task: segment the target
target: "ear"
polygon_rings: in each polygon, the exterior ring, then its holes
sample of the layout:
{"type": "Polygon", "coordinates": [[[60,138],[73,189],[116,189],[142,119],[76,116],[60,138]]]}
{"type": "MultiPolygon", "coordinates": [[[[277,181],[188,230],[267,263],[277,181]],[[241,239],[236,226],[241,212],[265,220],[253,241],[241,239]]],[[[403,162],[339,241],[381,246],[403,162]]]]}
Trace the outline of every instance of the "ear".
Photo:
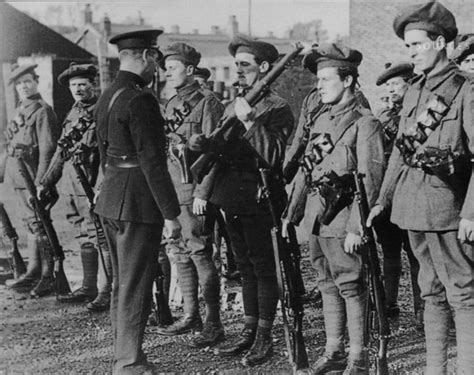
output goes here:
{"type": "Polygon", "coordinates": [[[349,75],[344,78],[344,83],[343,81],[344,88],[348,88],[352,85],[354,77],[350,75],[349,75]]]}
{"type": "Polygon", "coordinates": [[[261,73],[265,73],[269,71],[270,65],[267,61],[263,61],[260,65],[259,68],[259,72],[261,73]]]}
{"type": "Polygon", "coordinates": [[[441,49],[446,49],[447,45],[445,37],[443,35],[439,35],[436,39],[435,42],[435,46],[438,51],[443,50],[441,49]]]}
{"type": "Polygon", "coordinates": [[[191,65],[187,65],[186,68],[186,75],[189,76],[193,75],[195,71],[195,66],[191,65]]]}
{"type": "Polygon", "coordinates": [[[142,53],[142,58],[143,62],[147,63],[145,62],[147,62],[148,49],[144,49],[142,53]]]}

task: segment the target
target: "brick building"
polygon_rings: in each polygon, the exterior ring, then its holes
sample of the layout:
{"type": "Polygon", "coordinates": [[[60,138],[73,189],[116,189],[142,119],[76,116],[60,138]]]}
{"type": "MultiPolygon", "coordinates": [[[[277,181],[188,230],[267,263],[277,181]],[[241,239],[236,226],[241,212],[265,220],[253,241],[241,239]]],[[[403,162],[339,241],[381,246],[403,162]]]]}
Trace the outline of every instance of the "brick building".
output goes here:
{"type": "MultiPolygon", "coordinates": [[[[360,50],[364,56],[360,71],[360,83],[371,103],[373,108],[377,108],[381,89],[375,86],[376,77],[383,69],[385,62],[407,60],[408,58],[403,41],[396,36],[392,27],[393,21],[399,10],[415,2],[408,0],[350,0],[349,7],[350,28],[347,43],[351,46],[360,50]]],[[[442,4],[452,11],[455,16],[460,34],[474,33],[474,0],[443,0],[442,4]]]]}

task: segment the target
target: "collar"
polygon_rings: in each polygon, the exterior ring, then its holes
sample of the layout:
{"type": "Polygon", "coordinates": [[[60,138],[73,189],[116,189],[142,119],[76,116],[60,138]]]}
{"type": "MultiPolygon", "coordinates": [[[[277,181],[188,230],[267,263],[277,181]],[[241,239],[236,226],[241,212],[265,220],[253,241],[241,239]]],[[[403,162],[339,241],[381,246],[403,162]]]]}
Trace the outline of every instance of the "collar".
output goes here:
{"type": "Polygon", "coordinates": [[[356,98],[354,97],[352,98],[346,102],[339,104],[337,104],[330,106],[328,111],[329,113],[330,118],[333,118],[341,116],[353,108],[356,104],[356,98]]]}
{"type": "Polygon", "coordinates": [[[455,73],[459,72],[458,66],[453,62],[449,62],[445,67],[438,72],[432,76],[427,76],[424,74],[421,76],[422,78],[416,81],[414,85],[417,89],[421,89],[424,85],[428,89],[432,91],[438,87],[444,82],[448,79],[452,77],[455,73]]]}
{"type": "Polygon", "coordinates": [[[32,95],[26,99],[20,102],[20,106],[24,108],[31,106],[31,105],[36,103],[37,101],[42,99],[41,94],[39,93],[35,93],[37,94],[32,95]]]}
{"type": "Polygon", "coordinates": [[[98,100],[96,96],[94,94],[94,96],[84,101],[78,101],[74,103],[73,108],[86,109],[96,104],[97,100],[98,100]]]}
{"type": "Polygon", "coordinates": [[[193,81],[190,83],[189,84],[177,89],[177,96],[181,99],[182,99],[200,89],[201,87],[197,81],[193,81]]]}
{"type": "Polygon", "coordinates": [[[127,71],[120,70],[117,75],[116,80],[120,82],[131,82],[136,86],[141,89],[146,86],[146,82],[144,80],[141,76],[131,72],[127,71]]]}

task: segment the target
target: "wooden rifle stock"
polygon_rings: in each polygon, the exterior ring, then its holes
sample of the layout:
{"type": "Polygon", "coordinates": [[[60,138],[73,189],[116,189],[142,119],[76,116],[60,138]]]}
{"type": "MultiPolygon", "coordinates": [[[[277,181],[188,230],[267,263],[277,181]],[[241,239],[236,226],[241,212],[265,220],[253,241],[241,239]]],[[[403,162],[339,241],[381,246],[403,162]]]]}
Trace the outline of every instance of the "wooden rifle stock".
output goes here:
{"type": "Polygon", "coordinates": [[[173,323],[173,318],[170,309],[168,301],[168,293],[165,292],[164,285],[165,276],[163,272],[162,267],[159,262],[156,267],[157,267],[157,272],[155,280],[156,291],[155,294],[155,318],[158,325],[163,326],[169,325],[173,323]]]}
{"type": "Polygon", "coordinates": [[[279,221],[280,215],[277,215],[277,210],[272,200],[270,189],[269,173],[269,169],[259,168],[263,188],[262,197],[267,200],[273,223],[271,231],[272,243],[274,254],[278,287],[284,330],[285,340],[288,352],[289,361],[295,374],[300,370],[309,369],[309,364],[302,331],[302,325],[304,313],[304,308],[301,299],[302,287],[304,291],[299,265],[299,258],[298,254],[289,253],[289,247],[284,244],[281,235],[281,227],[279,221]],[[291,309],[294,320],[293,327],[289,326],[287,309],[291,309]]]}
{"type": "MultiPolygon", "coordinates": [[[[204,143],[204,152],[191,167],[191,172],[198,183],[200,183],[210,170],[217,157],[219,152],[225,147],[225,144],[234,138],[240,122],[237,118],[233,110],[226,114],[220,121],[220,125],[212,132],[204,143]]],[[[300,43],[297,43],[294,49],[280,59],[278,63],[260,80],[259,80],[245,96],[244,98],[251,106],[255,106],[264,96],[272,83],[282,74],[290,60],[296,57],[302,51],[303,47],[300,43]]]]}
{"type": "Polygon", "coordinates": [[[390,335],[390,328],[386,312],[385,297],[375,239],[374,233],[372,228],[367,227],[366,223],[370,211],[362,174],[353,171],[355,183],[355,200],[359,207],[360,216],[363,233],[363,243],[362,258],[364,267],[367,274],[368,299],[364,331],[364,339],[365,345],[368,349],[370,342],[370,330],[375,328],[370,326],[372,322],[369,317],[374,309],[377,331],[375,335],[378,342],[376,360],[376,375],[388,375],[387,348],[388,342],[390,335]]]}
{"type": "Polygon", "coordinates": [[[4,235],[9,238],[12,243],[12,250],[10,254],[12,259],[11,266],[13,272],[14,278],[18,278],[22,275],[26,273],[26,266],[18,248],[18,236],[2,203],[0,203],[0,222],[2,223],[4,235]]]}
{"type": "Polygon", "coordinates": [[[57,296],[67,294],[71,292],[71,290],[63,268],[64,253],[61,245],[60,244],[49,214],[40,201],[37,196],[37,191],[32,177],[23,159],[19,156],[18,161],[21,176],[23,176],[27,190],[28,190],[33,207],[42,225],[53,251],[55,263],[54,270],[56,293],[57,296]]]}

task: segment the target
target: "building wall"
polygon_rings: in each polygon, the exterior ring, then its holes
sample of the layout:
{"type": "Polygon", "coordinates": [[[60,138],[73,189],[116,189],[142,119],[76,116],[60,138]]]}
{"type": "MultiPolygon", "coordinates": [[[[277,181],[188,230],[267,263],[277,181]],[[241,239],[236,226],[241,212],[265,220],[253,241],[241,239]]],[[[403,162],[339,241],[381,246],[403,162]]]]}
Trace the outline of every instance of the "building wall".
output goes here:
{"type": "MultiPolygon", "coordinates": [[[[378,100],[382,91],[374,85],[378,75],[383,69],[385,63],[391,61],[404,61],[408,60],[403,41],[396,36],[392,27],[393,21],[398,12],[408,5],[415,4],[409,0],[350,0],[350,23],[349,36],[347,43],[351,46],[360,50],[364,56],[360,71],[360,82],[363,90],[369,99],[373,107],[377,108],[378,100]]],[[[456,18],[458,28],[461,34],[474,32],[474,0],[442,0],[442,4],[452,11],[456,18]]]]}

